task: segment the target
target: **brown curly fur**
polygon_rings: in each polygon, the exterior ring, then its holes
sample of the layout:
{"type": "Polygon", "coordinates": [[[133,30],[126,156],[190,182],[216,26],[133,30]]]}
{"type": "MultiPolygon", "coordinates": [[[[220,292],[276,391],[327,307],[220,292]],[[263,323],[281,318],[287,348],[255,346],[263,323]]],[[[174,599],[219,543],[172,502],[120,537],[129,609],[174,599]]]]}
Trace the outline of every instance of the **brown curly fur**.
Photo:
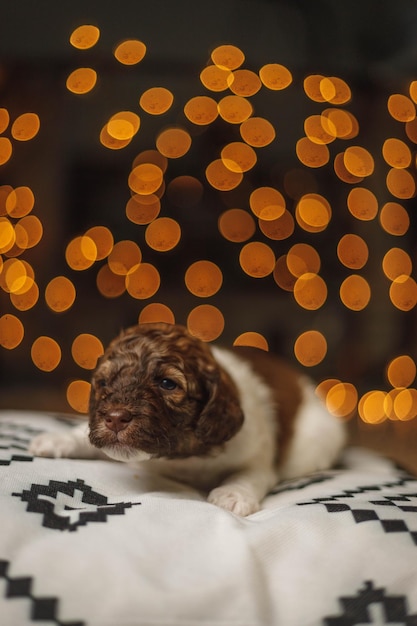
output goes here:
{"type": "Polygon", "coordinates": [[[162,323],[140,324],[122,332],[109,346],[101,358],[93,375],[89,409],[90,417],[90,441],[94,446],[101,448],[120,443],[145,452],[155,457],[179,458],[206,454],[227,441],[237,433],[243,422],[243,416],[236,387],[229,375],[217,364],[208,346],[190,335],[184,327],[162,323]],[[105,426],[105,417],[108,412],[116,409],[126,409],[132,419],[124,429],[117,435],[105,426]],[[165,377],[174,380],[177,386],[172,390],[161,389],[160,383],[165,377]]]}

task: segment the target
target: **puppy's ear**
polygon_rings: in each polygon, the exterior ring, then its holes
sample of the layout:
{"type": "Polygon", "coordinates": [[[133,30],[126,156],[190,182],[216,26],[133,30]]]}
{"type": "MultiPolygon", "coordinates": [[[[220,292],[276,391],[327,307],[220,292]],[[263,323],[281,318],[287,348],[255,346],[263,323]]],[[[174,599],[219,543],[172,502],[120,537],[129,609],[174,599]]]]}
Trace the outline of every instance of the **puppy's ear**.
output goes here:
{"type": "Polygon", "coordinates": [[[243,423],[244,417],[240,404],[237,390],[235,385],[228,375],[221,369],[219,375],[214,378],[206,378],[206,384],[208,395],[208,400],[199,417],[195,432],[196,437],[201,441],[208,445],[221,445],[227,441],[238,432],[243,423]]]}

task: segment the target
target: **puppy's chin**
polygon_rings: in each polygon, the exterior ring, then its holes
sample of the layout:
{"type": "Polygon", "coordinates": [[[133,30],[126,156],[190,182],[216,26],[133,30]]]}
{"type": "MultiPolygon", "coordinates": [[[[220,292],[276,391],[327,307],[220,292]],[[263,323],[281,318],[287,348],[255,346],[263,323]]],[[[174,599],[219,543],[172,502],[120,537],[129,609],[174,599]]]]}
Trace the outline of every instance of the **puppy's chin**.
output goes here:
{"type": "Polygon", "coordinates": [[[136,449],[125,445],[120,445],[116,444],[116,445],[107,446],[100,449],[107,455],[107,456],[114,460],[124,462],[135,462],[146,461],[151,459],[151,455],[141,450],[136,449]]]}

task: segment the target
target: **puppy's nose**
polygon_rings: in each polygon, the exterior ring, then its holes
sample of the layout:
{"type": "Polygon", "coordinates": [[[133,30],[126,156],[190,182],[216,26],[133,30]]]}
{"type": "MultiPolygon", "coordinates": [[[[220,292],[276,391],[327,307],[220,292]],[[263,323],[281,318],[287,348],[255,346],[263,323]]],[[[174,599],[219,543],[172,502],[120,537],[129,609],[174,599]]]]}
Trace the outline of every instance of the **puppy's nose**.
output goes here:
{"type": "Polygon", "coordinates": [[[117,433],[125,429],[132,419],[132,417],[128,410],[123,408],[118,409],[113,409],[108,412],[105,417],[105,423],[108,429],[116,433],[117,433]]]}

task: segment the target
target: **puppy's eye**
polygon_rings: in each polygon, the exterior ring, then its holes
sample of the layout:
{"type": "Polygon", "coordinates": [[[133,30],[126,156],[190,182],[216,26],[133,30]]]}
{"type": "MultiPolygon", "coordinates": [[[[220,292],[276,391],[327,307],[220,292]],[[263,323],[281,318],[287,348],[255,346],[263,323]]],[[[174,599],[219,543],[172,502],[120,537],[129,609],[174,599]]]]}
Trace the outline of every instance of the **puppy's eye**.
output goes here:
{"type": "Polygon", "coordinates": [[[97,380],[97,386],[100,388],[104,388],[106,385],[106,380],[104,379],[101,379],[97,380]]]}
{"type": "Polygon", "coordinates": [[[171,391],[177,388],[177,385],[172,379],[168,378],[163,378],[159,383],[160,388],[164,390],[171,391]]]}

